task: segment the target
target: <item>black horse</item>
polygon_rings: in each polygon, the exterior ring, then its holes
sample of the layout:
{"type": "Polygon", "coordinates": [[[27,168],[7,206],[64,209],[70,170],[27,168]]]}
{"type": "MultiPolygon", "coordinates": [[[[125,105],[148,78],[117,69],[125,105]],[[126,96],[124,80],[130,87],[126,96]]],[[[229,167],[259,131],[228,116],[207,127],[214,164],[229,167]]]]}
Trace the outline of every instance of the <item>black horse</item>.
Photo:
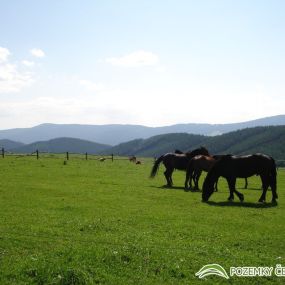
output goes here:
{"type": "Polygon", "coordinates": [[[258,202],[265,202],[266,194],[268,188],[270,185],[272,192],[272,202],[276,203],[275,202],[278,197],[276,189],[276,178],[277,174],[275,161],[272,157],[262,154],[252,154],[254,155],[238,156],[227,155],[222,157],[216,162],[208,173],[205,179],[203,186],[202,200],[207,201],[214,191],[214,185],[220,176],[225,177],[229,185],[230,195],[228,199],[230,201],[234,199],[234,193],[238,196],[241,202],[244,200],[243,194],[237,191],[235,187],[236,182],[236,178],[246,178],[255,175],[261,176],[263,192],[258,202]]]}
{"type": "Polygon", "coordinates": [[[172,175],[174,169],[183,170],[185,171],[190,160],[195,156],[200,154],[205,155],[209,155],[209,154],[208,150],[204,147],[200,147],[200,148],[194,150],[190,152],[180,154],[174,153],[168,153],[161,156],[156,160],[151,171],[150,177],[153,178],[157,173],[159,166],[159,165],[162,161],[164,165],[166,169],[164,173],[167,183],[168,188],[173,186],[172,175]]]}

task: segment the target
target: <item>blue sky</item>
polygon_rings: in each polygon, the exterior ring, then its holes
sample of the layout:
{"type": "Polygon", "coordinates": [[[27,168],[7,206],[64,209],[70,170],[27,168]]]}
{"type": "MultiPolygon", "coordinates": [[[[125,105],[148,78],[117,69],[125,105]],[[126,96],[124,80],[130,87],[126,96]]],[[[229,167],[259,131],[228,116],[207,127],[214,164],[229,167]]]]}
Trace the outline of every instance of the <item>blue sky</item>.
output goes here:
{"type": "Polygon", "coordinates": [[[19,1],[14,0],[0,1],[0,99],[0,129],[33,126],[45,122],[59,123],[101,124],[118,123],[155,126],[194,122],[221,123],[244,121],[272,115],[284,114],[285,98],[285,36],[284,1],[269,0],[233,1],[228,0],[194,1],[135,1],[58,0],[42,1],[31,0],[19,1]]]}

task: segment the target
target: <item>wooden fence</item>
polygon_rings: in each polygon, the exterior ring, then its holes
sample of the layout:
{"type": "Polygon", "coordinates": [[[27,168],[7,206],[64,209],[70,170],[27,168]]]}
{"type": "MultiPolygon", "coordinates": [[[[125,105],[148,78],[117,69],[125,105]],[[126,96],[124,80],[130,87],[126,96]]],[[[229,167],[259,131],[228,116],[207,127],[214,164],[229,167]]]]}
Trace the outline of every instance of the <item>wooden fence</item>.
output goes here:
{"type": "MultiPolygon", "coordinates": [[[[101,160],[101,161],[109,159],[113,162],[115,158],[113,154],[107,155],[99,155],[87,153],[88,152],[82,153],[75,153],[69,152],[57,153],[41,152],[37,150],[31,153],[14,153],[7,151],[3,148],[1,150],[1,155],[3,159],[7,156],[21,157],[25,157],[30,156],[34,157],[37,159],[49,157],[50,158],[58,158],[67,160],[74,159],[95,160],[101,160]]],[[[127,158],[126,158],[124,159],[129,159],[127,158]]]]}

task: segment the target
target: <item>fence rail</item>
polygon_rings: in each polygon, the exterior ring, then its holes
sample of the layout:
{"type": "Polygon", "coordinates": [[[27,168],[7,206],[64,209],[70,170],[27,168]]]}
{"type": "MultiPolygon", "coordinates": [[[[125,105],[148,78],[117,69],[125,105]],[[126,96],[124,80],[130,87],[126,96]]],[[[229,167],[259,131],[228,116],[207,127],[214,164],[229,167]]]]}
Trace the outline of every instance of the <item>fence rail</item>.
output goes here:
{"type": "MultiPolygon", "coordinates": [[[[113,154],[108,155],[104,155],[92,154],[86,152],[84,153],[78,153],[68,152],[70,151],[59,153],[41,152],[38,150],[33,151],[35,152],[29,153],[15,153],[7,151],[6,152],[4,148],[1,149],[1,155],[3,159],[7,156],[22,157],[35,157],[37,160],[41,158],[51,158],[60,159],[64,158],[66,160],[74,159],[95,160],[101,160],[101,161],[109,159],[109,160],[114,161],[114,158],[115,159],[113,154]]],[[[129,158],[124,158],[127,159],[129,158]]]]}

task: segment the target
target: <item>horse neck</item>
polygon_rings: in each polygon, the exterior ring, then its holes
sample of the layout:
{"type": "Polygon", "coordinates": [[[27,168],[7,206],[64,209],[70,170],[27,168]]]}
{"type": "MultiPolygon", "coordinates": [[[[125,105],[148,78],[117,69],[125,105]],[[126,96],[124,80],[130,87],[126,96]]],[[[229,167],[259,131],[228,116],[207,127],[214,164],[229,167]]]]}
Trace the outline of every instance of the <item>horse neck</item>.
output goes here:
{"type": "Polygon", "coordinates": [[[208,176],[207,174],[209,182],[214,184],[218,179],[221,175],[221,174],[218,168],[217,169],[214,167],[208,172],[208,176]]]}

